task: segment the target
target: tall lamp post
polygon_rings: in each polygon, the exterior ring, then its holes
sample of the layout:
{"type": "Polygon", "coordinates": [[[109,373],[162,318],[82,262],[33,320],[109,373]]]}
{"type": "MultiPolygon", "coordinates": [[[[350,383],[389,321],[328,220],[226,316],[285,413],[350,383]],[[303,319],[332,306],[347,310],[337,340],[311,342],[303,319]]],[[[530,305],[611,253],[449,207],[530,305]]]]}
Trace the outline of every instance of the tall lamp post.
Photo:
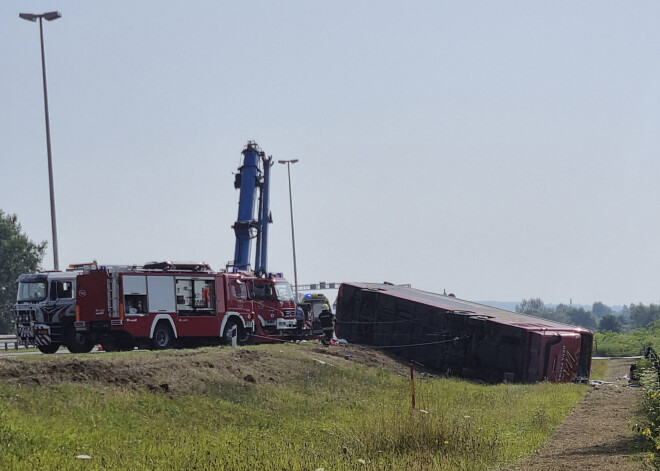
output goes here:
{"type": "Polygon", "coordinates": [[[42,20],[52,21],[61,17],[61,13],[57,11],[40,14],[20,13],[19,17],[25,20],[35,22],[39,19],[40,34],[41,42],[41,50],[43,83],[45,114],[46,134],[47,144],[48,166],[50,194],[50,203],[52,230],[53,253],[54,259],[54,270],[59,270],[57,233],[54,194],[54,190],[51,149],[50,133],[46,77],[45,60],[43,33],[43,25],[42,20]]]}
{"type": "Polygon", "coordinates": [[[290,160],[278,160],[279,164],[287,164],[290,204],[291,228],[292,238],[293,258],[294,280],[294,286],[296,302],[300,301],[299,300],[298,295],[298,286],[297,275],[296,258],[295,239],[294,224],[292,204],[291,180],[290,169],[290,165],[298,162],[298,159],[294,159],[290,160]]]}

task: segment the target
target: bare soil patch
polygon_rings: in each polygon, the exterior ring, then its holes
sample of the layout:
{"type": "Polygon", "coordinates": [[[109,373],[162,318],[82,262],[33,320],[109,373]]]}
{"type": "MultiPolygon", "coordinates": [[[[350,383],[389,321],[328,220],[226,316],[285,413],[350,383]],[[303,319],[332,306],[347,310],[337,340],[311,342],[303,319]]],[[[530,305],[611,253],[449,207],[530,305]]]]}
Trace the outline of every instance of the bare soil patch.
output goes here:
{"type": "Polygon", "coordinates": [[[8,384],[51,386],[69,383],[85,383],[103,387],[120,387],[132,389],[144,389],[183,394],[201,391],[211,382],[232,382],[242,384],[280,383],[305,373],[304,360],[338,364],[342,362],[355,362],[366,365],[386,368],[394,372],[405,373],[405,365],[377,351],[356,345],[326,347],[314,344],[293,345],[285,344],[275,346],[238,348],[214,347],[186,350],[171,350],[160,352],[129,352],[112,354],[32,356],[0,358],[0,382],[8,384]]]}
{"type": "Polygon", "coordinates": [[[648,469],[643,460],[644,456],[643,443],[633,431],[633,427],[641,417],[640,405],[641,389],[628,387],[628,381],[622,378],[629,372],[630,365],[635,361],[628,359],[611,359],[604,380],[612,383],[593,387],[556,430],[553,435],[538,451],[508,471],[605,470],[634,471],[648,469]]]}

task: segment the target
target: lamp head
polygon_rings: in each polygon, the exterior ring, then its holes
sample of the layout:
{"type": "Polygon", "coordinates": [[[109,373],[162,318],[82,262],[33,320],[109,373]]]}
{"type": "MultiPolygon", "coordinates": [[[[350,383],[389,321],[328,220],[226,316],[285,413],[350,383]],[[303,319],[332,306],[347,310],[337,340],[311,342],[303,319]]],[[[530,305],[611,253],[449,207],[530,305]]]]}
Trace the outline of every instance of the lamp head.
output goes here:
{"type": "Polygon", "coordinates": [[[43,18],[47,20],[47,21],[51,21],[59,18],[62,16],[60,12],[58,11],[54,11],[52,12],[48,12],[43,14],[43,18]]]}
{"type": "Polygon", "coordinates": [[[29,13],[21,13],[20,12],[19,17],[25,20],[35,22],[37,18],[37,15],[29,13]]]}

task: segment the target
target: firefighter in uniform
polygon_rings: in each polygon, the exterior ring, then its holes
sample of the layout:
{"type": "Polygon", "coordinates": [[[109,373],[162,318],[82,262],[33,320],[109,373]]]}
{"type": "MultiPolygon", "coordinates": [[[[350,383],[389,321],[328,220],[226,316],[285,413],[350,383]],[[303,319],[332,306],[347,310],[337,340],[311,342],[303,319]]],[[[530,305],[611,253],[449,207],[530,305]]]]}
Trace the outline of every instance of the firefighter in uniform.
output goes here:
{"type": "Polygon", "coordinates": [[[329,306],[325,303],[322,307],[322,311],[318,318],[321,324],[325,337],[322,343],[326,344],[330,343],[333,338],[335,326],[335,317],[330,310],[329,306]]]}

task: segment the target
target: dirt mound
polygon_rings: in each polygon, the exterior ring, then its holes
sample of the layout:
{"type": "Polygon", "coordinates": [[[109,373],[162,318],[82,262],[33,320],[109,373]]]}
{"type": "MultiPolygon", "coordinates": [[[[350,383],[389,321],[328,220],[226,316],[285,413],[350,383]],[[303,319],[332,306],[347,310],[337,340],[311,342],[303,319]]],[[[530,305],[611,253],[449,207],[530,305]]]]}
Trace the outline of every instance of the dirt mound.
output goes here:
{"type": "Polygon", "coordinates": [[[161,352],[130,352],[109,354],[32,356],[0,358],[0,382],[10,384],[51,386],[69,383],[87,383],[99,387],[119,387],[181,393],[199,392],[215,383],[259,384],[284,382],[302,373],[301,361],[318,361],[334,364],[345,362],[354,362],[366,365],[387,368],[395,372],[405,373],[405,365],[375,350],[355,345],[326,347],[309,343],[236,348],[212,347],[189,350],[172,350],[161,352]]]}
{"type": "Polygon", "coordinates": [[[319,345],[311,347],[310,351],[315,354],[339,358],[369,366],[386,368],[398,373],[405,373],[408,367],[408,363],[401,359],[391,356],[384,352],[372,348],[359,345],[341,345],[328,347],[319,345]]]}

